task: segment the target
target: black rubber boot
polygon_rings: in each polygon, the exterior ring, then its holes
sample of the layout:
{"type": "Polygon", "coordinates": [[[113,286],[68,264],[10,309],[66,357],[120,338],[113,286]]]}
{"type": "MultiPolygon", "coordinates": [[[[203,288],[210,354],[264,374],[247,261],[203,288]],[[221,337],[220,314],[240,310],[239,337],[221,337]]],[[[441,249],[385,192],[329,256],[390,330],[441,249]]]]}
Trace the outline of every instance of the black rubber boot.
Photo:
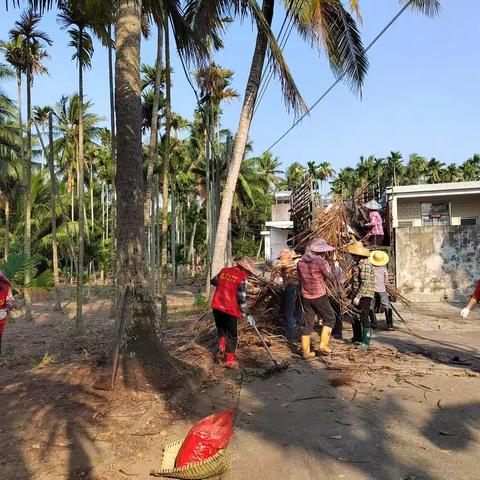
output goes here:
{"type": "Polygon", "coordinates": [[[388,330],[392,330],[394,329],[393,322],[393,311],[392,309],[388,309],[385,313],[386,317],[386,321],[387,327],[388,330]]]}

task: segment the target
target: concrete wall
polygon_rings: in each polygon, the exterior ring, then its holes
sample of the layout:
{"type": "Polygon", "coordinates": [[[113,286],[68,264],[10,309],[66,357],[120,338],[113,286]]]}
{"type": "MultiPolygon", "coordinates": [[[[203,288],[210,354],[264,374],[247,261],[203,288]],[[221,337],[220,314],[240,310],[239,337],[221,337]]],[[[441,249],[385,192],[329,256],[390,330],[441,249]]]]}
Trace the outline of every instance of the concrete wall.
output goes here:
{"type": "Polygon", "coordinates": [[[395,229],[395,254],[397,287],[408,297],[413,301],[440,301],[444,300],[463,301],[471,295],[476,282],[480,277],[480,225],[474,226],[446,226],[399,228],[395,229]]]}
{"type": "Polygon", "coordinates": [[[290,211],[291,207],[289,202],[288,204],[281,204],[273,205],[272,208],[272,221],[289,221],[290,219],[290,211]]]}
{"type": "Polygon", "coordinates": [[[287,241],[290,230],[286,229],[280,229],[272,227],[270,229],[270,248],[271,254],[270,259],[272,262],[276,262],[281,249],[288,248],[287,241]]]}
{"type": "Polygon", "coordinates": [[[422,227],[421,204],[431,202],[446,202],[451,204],[451,225],[460,225],[462,217],[477,217],[477,224],[480,224],[480,195],[476,194],[471,195],[462,195],[442,197],[424,197],[415,199],[401,198],[397,198],[397,210],[398,222],[412,222],[412,226],[417,227],[422,227]]]}

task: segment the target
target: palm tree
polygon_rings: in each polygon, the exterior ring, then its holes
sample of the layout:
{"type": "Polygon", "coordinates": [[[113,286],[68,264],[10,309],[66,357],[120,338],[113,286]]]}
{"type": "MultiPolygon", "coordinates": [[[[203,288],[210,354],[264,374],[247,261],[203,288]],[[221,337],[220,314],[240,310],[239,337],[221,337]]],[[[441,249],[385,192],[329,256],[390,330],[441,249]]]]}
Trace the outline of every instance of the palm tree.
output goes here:
{"type": "Polygon", "coordinates": [[[391,181],[391,185],[398,185],[404,171],[404,166],[402,162],[402,156],[400,152],[396,151],[391,151],[389,156],[385,160],[385,166],[386,174],[391,181]]]}
{"type": "Polygon", "coordinates": [[[428,178],[429,183],[440,183],[445,172],[445,164],[439,161],[435,158],[430,158],[432,159],[428,162],[427,171],[428,178]]]}
{"type": "MultiPolygon", "coordinates": [[[[44,73],[45,70],[40,61],[47,55],[43,48],[44,43],[51,46],[52,42],[47,34],[37,29],[41,17],[31,9],[21,14],[20,20],[15,23],[14,28],[9,31],[10,42],[20,48],[19,56],[22,61],[20,71],[26,74],[27,96],[27,154],[25,158],[25,176],[24,180],[25,184],[25,221],[24,254],[28,260],[31,256],[31,204],[30,200],[31,192],[32,164],[32,134],[31,130],[32,110],[31,91],[34,75],[37,73],[44,73]]],[[[25,299],[25,315],[27,320],[31,320],[31,300],[28,293],[25,299]]],[[[28,284],[31,279],[30,271],[27,267],[25,274],[26,275],[25,282],[28,284]]],[[[21,118],[19,115],[20,123],[21,126],[21,118]]]]}
{"type": "Polygon", "coordinates": [[[212,62],[207,67],[198,69],[195,73],[195,78],[200,90],[200,111],[203,117],[205,145],[206,199],[207,235],[207,264],[206,297],[210,297],[210,277],[211,257],[218,221],[220,197],[220,173],[226,165],[221,164],[222,160],[218,154],[218,145],[216,130],[218,133],[219,127],[222,101],[229,101],[238,98],[238,93],[230,87],[233,71],[219,66],[212,62]]]}
{"type": "Polygon", "coordinates": [[[318,166],[316,162],[314,161],[308,161],[307,164],[307,173],[308,175],[312,180],[314,190],[318,190],[319,189],[319,185],[317,181],[318,179],[318,166]]]}
{"type": "MultiPolygon", "coordinates": [[[[50,108],[48,114],[48,134],[49,144],[48,165],[50,177],[51,197],[51,203],[52,247],[52,261],[54,286],[55,306],[56,310],[61,310],[61,306],[58,292],[59,286],[59,273],[58,254],[57,231],[57,198],[58,194],[57,185],[57,179],[55,173],[54,143],[53,136],[53,110],[50,108]]],[[[45,110],[49,108],[47,106],[45,110]]]]}
{"type": "MultiPolygon", "coordinates": [[[[236,184],[243,159],[258,92],[266,55],[268,49],[272,64],[282,83],[282,88],[287,106],[296,113],[303,112],[306,108],[285,62],[280,49],[270,29],[273,17],[274,0],[263,0],[261,11],[256,2],[250,1],[242,8],[242,13],[249,12],[255,20],[258,32],[248,80],[233,150],[233,156],[223,196],[219,219],[212,265],[212,273],[216,274],[223,265],[229,221],[236,184]]],[[[341,1],[322,2],[322,9],[315,5],[313,1],[300,2],[287,1],[287,14],[304,37],[313,43],[325,46],[327,54],[336,73],[343,76],[356,91],[360,90],[367,68],[367,62],[355,21],[344,8],[341,1]]],[[[195,21],[197,28],[211,32],[216,30],[210,2],[196,3],[196,16],[195,21]]],[[[237,10],[228,2],[220,3],[212,0],[222,16],[227,17],[230,10],[237,10]]]]}
{"type": "Polygon", "coordinates": [[[292,190],[299,186],[303,180],[306,174],[306,170],[302,165],[297,162],[294,162],[286,169],[285,174],[285,183],[282,188],[283,189],[292,190]]]}
{"type": "Polygon", "coordinates": [[[266,181],[267,185],[267,190],[272,193],[281,181],[279,175],[283,173],[280,169],[281,164],[277,156],[275,158],[271,152],[265,152],[260,157],[256,157],[256,161],[258,166],[258,173],[260,177],[266,181]]]}
{"type": "Polygon", "coordinates": [[[406,167],[404,177],[405,183],[410,184],[417,184],[422,181],[425,182],[425,178],[428,168],[428,163],[425,157],[419,155],[415,153],[413,153],[409,156],[409,160],[406,167]]]}
{"type": "Polygon", "coordinates": [[[47,153],[44,139],[45,135],[45,128],[48,123],[48,119],[51,108],[47,106],[43,107],[36,106],[33,110],[33,119],[38,138],[40,142],[42,149],[42,169],[45,161],[46,163],[48,158],[48,153],[47,153]]]}
{"type": "Polygon", "coordinates": [[[464,181],[474,181],[479,179],[480,171],[480,165],[478,161],[478,155],[473,155],[475,156],[465,161],[460,168],[461,176],[464,181]]]}
{"type": "Polygon", "coordinates": [[[321,183],[326,182],[335,174],[335,170],[333,169],[331,164],[328,162],[321,162],[318,166],[318,177],[321,183]]]}
{"type": "Polygon", "coordinates": [[[460,174],[460,170],[458,166],[456,164],[452,163],[447,166],[443,176],[443,180],[447,182],[456,182],[459,178],[460,174]]]}
{"type": "Polygon", "coordinates": [[[150,256],[149,260],[150,276],[150,289],[152,296],[155,292],[156,287],[155,262],[155,231],[154,212],[152,206],[152,193],[156,197],[157,183],[154,178],[154,168],[157,161],[158,132],[159,126],[159,110],[162,93],[163,62],[162,58],[163,50],[163,29],[160,23],[157,23],[157,55],[154,72],[148,71],[144,65],[141,69],[145,76],[146,70],[150,75],[149,83],[144,81],[142,86],[153,85],[153,90],[150,119],[150,138],[148,147],[144,212],[145,223],[148,233],[145,237],[150,240],[147,250],[150,256]]]}

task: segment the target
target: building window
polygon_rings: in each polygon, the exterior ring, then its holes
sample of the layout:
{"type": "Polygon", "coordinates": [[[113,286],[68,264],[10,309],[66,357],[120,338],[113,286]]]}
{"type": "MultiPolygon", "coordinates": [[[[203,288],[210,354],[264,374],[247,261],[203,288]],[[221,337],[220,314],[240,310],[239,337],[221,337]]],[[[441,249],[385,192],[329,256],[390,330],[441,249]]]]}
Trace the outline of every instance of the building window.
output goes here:
{"type": "Polygon", "coordinates": [[[429,203],[421,203],[422,217],[422,226],[442,226],[449,225],[450,223],[449,206],[448,202],[433,202],[429,203]]]}
{"type": "Polygon", "coordinates": [[[477,225],[477,217],[463,217],[462,216],[460,225],[477,225]]]}

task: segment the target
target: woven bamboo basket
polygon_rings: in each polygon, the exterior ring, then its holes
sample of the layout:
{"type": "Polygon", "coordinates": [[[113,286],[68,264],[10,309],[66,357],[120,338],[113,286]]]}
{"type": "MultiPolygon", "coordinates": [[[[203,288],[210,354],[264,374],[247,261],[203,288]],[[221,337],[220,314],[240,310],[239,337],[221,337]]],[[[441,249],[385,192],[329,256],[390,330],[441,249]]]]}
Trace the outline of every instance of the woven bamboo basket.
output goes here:
{"type": "Polygon", "coordinates": [[[231,466],[231,458],[230,454],[226,449],[220,450],[213,456],[203,461],[192,464],[179,468],[175,468],[175,461],[179,451],[183,443],[183,439],[166,445],[163,452],[162,466],[160,470],[152,470],[150,473],[151,476],[160,477],[165,477],[190,480],[200,480],[219,475],[226,471],[231,466]]]}

